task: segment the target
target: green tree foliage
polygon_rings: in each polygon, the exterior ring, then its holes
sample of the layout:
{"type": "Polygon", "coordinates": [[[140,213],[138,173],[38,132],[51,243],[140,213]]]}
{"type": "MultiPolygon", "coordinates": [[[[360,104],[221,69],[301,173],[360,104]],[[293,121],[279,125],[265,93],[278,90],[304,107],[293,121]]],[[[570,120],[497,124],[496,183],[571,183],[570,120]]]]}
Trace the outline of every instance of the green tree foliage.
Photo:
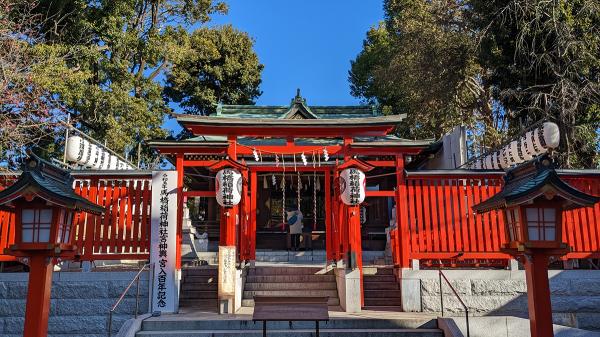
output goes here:
{"type": "Polygon", "coordinates": [[[253,40],[246,34],[235,29],[228,25],[223,27],[213,28],[202,28],[193,32],[187,43],[189,49],[173,65],[167,76],[167,84],[165,88],[165,95],[174,102],[178,102],[189,113],[206,115],[215,112],[217,103],[238,104],[252,104],[261,93],[258,88],[261,82],[261,72],[264,66],[259,63],[258,57],[253,50],[253,40]]]}
{"type": "Polygon", "coordinates": [[[560,150],[562,163],[567,167],[588,167],[597,165],[599,140],[597,131],[600,126],[599,97],[600,27],[598,2],[594,0],[568,1],[564,0],[540,1],[529,0],[493,1],[474,0],[457,1],[385,0],[386,21],[369,31],[362,51],[352,63],[350,78],[352,94],[369,102],[379,103],[385,113],[408,113],[407,121],[398,130],[405,137],[437,137],[457,125],[467,125],[473,130],[475,149],[481,151],[492,148],[529,125],[544,117],[560,124],[563,137],[560,150]]]}
{"type": "Polygon", "coordinates": [[[49,45],[56,47],[74,45],[79,47],[79,52],[71,56],[71,64],[88,77],[87,81],[76,83],[57,81],[46,84],[49,90],[56,93],[76,119],[82,129],[98,139],[106,141],[107,146],[119,152],[134,149],[136,143],[144,139],[164,137],[166,132],[161,128],[165,115],[169,110],[162,96],[163,85],[157,80],[171,64],[178,61],[185,51],[185,43],[188,36],[187,26],[208,21],[212,13],[226,13],[226,7],[223,3],[210,0],[166,0],[162,1],[148,0],[106,0],[100,1],[78,0],[43,0],[38,7],[39,13],[48,13],[52,19],[45,27],[49,45]]]}
{"type": "MultiPolygon", "coordinates": [[[[252,41],[248,36],[229,27],[207,28],[203,26],[215,14],[225,14],[228,8],[221,0],[41,0],[27,3],[33,15],[43,18],[36,26],[40,37],[30,42],[41,55],[55,55],[62,63],[52,63],[53,67],[37,67],[31,75],[39,87],[60,105],[61,111],[70,113],[77,128],[106,143],[109,148],[121,153],[126,152],[135,153],[137,143],[143,140],[168,136],[161,126],[171,109],[167,105],[169,97],[174,94],[183,107],[208,112],[218,103],[249,103],[260,94],[258,88],[262,67],[252,49],[252,41]],[[212,84],[207,81],[179,82],[186,87],[172,86],[173,81],[185,78],[213,78],[212,84]],[[165,94],[165,77],[169,74],[169,94],[165,94]],[[188,31],[193,27],[200,27],[194,32],[188,31]],[[195,64],[185,61],[186,59],[194,60],[195,64]],[[191,76],[185,71],[195,71],[191,76]]],[[[46,143],[48,148],[58,148],[61,141],[55,137],[46,143]]],[[[26,18],[21,12],[13,11],[12,20],[17,22],[26,18]]],[[[25,3],[15,0],[0,0],[13,4],[25,3]]]]}

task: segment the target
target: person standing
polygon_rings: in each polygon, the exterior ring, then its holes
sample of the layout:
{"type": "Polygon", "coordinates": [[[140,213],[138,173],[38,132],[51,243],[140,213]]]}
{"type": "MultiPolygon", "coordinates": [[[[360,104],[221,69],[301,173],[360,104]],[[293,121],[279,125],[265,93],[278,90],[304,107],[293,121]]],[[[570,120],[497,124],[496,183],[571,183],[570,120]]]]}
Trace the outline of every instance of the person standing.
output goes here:
{"type": "Polygon", "coordinates": [[[302,235],[303,225],[302,221],[304,216],[300,210],[295,210],[293,211],[287,211],[287,218],[289,226],[290,235],[291,235],[292,250],[298,250],[300,245],[300,236],[302,235]]]}

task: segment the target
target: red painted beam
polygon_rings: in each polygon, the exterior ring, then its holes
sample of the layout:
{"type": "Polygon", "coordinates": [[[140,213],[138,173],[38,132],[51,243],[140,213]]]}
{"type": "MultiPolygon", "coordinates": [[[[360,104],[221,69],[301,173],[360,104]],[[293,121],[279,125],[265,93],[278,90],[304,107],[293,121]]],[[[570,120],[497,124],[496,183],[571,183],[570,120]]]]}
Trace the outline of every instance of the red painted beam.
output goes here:
{"type": "Polygon", "coordinates": [[[216,160],[184,160],[182,164],[186,167],[209,167],[214,165],[218,163],[220,161],[216,160]]]}
{"type": "Polygon", "coordinates": [[[366,197],[393,197],[396,195],[396,191],[390,190],[392,191],[387,191],[383,190],[379,191],[372,191],[366,190],[365,193],[366,197]]]}
{"type": "Polygon", "coordinates": [[[311,158],[312,152],[320,153],[323,148],[327,148],[328,153],[332,155],[336,154],[340,152],[342,148],[340,145],[323,146],[301,145],[290,144],[288,145],[279,145],[281,146],[273,145],[254,146],[238,145],[238,154],[245,155],[249,155],[253,154],[253,149],[264,152],[263,155],[266,155],[270,153],[283,154],[289,154],[287,155],[298,154],[304,152],[309,162],[313,159],[311,158]]]}
{"type": "Polygon", "coordinates": [[[214,191],[184,191],[183,194],[184,197],[214,197],[216,196],[216,192],[214,191]]]}
{"type": "Polygon", "coordinates": [[[371,160],[364,161],[370,165],[377,167],[395,167],[395,161],[391,160],[389,161],[371,160]]]}

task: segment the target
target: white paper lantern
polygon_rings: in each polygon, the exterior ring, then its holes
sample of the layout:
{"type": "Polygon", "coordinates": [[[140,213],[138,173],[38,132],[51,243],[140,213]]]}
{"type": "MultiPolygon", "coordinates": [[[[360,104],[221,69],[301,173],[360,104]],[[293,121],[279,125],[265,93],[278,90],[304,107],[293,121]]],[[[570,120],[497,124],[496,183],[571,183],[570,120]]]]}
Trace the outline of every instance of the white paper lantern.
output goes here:
{"type": "Polygon", "coordinates": [[[491,155],[487,155],[484,159],[484,169],[490,170],[495,168],[493,164],[493,156],[491,155]]]}
{"type": "Polygon", "coordinates": [[[546,122],[542,124],[541,130],[541,134],[543,138],[543,146],[547,149],[554,149],[558,148],[560,141],[560,133],[558,125],[554,123],[550,122],[546,122]]]}
{"type": "Polygon", "coordinates": [[[110,157],[109,166],[109,170],[117,170],[118,161],[118,157],[114,156],[116,155],[111,155],[110,157]]]}
{"type": "Polygon", "coordinates": [[[88,161],[90,167],[94,169],[99,169],[100,167],[100,161],[102,154],[102,149],[98,146],[92,143],[91,148],[91,157],[88,161]]]}
{"type": "Polygon", "coordinates": [[[66,159],[70,162],[80,163],[81,164],[85,162],[85,158],[83,158],[87,156],[86,149],[87,151],[86,145],[86,141],[82,137],[76,136],[72,136],[68,138],[66,148],[66,159]]]}
{"type": "Polygon", "coordinates": [[[366,180],[365,174],[361,171],[355,168],[349,168],[344,170],[340,174],[340,192],[341,198],[343,203],[347,205],[357,205],[363,202],[365,198],[366,180]]]}
{"type": "Polygon", "coordinates": [[[518,147],[519,146],[522,157],[525,161],[531,160],[533,157],[534,156],[530,153],[528,148],[527,147],[527,135],[524,135],[520,138],[518,147]]]}
{"type": "Polygon", "coordinates": [[[216,193],[216,199],[219,205],[223,207],[232,207],[239,204],[241,199],[242,185],[242,176],[238,170],[229,168],[225,168],[217,172],[216,177],[215,191],[216,193]]]}
{"type": "Polygon", "coordinates": [[[518,145],[518,141],[510,141],[512,142],[508,145],[511,163],[511,165],[515,165],[524,162],[524,160],[519,153],[518,145]]]}
{"type": "Polygon", "coordinates": [[[508,162],[508,161],[506,157],[506,152],[504,148],[501,148],[497,157],[498,159],[498,164],[501,166],[499,167],[504,169],[509,167],[508,162]]]}
{"type": "Polygon", "coordinates": [[[110,163],[110,153],[104,150],[101,158],[100,169],[105,170],[109,169],[110,163]]]}

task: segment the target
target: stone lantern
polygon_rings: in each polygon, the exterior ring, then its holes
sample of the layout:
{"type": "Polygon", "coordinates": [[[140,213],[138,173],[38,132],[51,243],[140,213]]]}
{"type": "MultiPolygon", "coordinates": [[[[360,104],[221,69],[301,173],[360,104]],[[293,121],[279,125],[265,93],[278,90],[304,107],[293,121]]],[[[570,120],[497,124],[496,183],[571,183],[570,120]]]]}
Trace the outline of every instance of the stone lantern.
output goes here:
{"type": "Polygon", "coordinates": [[[523,261],[526,271],[531,337],[544,337],[553,336],[551,304],[548,277],[548,269],[549,257],[566,255],[570,249],[562,240],[562,216],[564,211],[593,205],[600,199],[577,190],[560,179],[549,156],[545,155],[516,167],[506,173],[504,187],[499,193],[472,207],[478,214],[494,210],[503,210],[506,238],[503,251],[523,261]]]}
{"type": "Polygon", "coordinates": [[[5,250],[5,254],[20,257],[23,261],[28,263],[30,268],[24,333],[25,337],[37,337],[46,336],[49,312],[53,265],[57,258],[66,259],[73,259],[77,253],[77,247],[72,243],[73,235],[73,221],[76,211],[83,211],[101,215],[105,209],[73,193],[73,179],[69,173],[41,159],[33,154],[29,154],[29,157],[23,166],[23,172],[14,184],[0,192],[0,204],[3,209],[15,213],[15,243],[5,250]]]}

